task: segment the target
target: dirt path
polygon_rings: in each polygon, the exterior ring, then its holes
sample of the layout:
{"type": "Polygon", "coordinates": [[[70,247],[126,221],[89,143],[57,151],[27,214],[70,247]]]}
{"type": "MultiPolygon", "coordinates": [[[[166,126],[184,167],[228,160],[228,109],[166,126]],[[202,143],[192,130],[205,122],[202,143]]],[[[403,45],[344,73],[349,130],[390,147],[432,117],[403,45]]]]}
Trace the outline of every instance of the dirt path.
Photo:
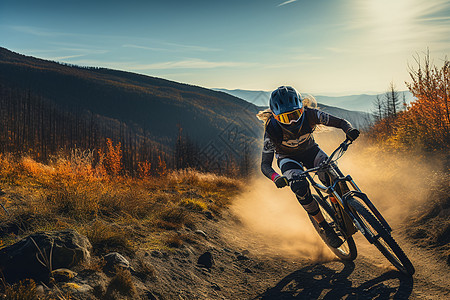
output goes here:
{"type": "MultiPolygon", "coordinates": [[[[234,228],[233,232],[238,233],[240,237],[232,236],[231,231],[227,231],[224,236],[232,239],[231,244],[236,243],[242,245],[244,239],[251,250],[249,254],[254,264],[261,260],[267,266],[252,276],[262,290],[254,290],[254,294],[243,295],[247,299],[359,299],[386,299],[390,298],[399,299],[445,299],[450,297],[450,288],[449,269],[445,262],[437,260],[432,252],[417,248],[400,237],[396,236],[398,241],[413,262],[416,268],[416,273],[412,279],[400,273],[371,245],[360,235],[356,237],[359,253],[358,257],[353,263],[344,263],[333,258],[330,259],[329,253],[312,258],[302,257],[300,252],[297,257],[283,253],[277,254],[275,249],[270,249],[251,231],[232,220],[234,216],[230,215],[223,221],[222,228],[234,228]],[[241,226],[239,230],[236,226],[241,226]]],[[[320,242],[318,236],[316,241],[320,242]]]]}

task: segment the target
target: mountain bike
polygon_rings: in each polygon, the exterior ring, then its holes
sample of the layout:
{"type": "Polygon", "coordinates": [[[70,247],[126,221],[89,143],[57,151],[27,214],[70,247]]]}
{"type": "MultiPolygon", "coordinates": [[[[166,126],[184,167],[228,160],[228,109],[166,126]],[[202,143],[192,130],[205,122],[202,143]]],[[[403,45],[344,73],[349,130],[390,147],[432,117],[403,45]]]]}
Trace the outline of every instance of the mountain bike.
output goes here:
{"type": "Polygon", "coordinates": [[[392,229],[385,219],[365,194],[358,187],[350,175],[344,176],[337,166],[336,162],[347,150],[352,141],[347,138],[329,157],[326,161],[322,162],[319,166],[305,170],[289,181],[293,182],[301,177],[306,177],[318,194],[314,196],[325,219],[336,232],[345,241],[340,247],[334,248],[329,245],[325,236],[324,232],[312,216],[309,216],[316,230],[322,239],[336,256],[343,260],[350,261],[354,260],[357,256],[357,249],[353,236],[357,231],[361,232],[370,243],[375,245],[384,256],[401,272],[409,275],[413,275],[415,270],[411,262],[403,251],[391,235],[392,229]],[[310,173],[317,173],[321,171],[325,176],[327,186],[316,182],[310,173]]]}

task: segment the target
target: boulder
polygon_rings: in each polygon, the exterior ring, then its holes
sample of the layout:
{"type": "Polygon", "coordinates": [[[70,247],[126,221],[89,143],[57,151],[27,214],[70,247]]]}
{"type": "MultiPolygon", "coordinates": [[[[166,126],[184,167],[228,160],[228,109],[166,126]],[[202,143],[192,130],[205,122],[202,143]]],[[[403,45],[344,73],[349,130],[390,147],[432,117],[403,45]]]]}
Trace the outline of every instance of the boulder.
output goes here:
{"type": "Polygon", "coordinates": [[[198,258],[197,264],[198,262],[198,265],[203,266],[209,269],[213,266],[214,262],[213,256],[212,256],[211,252],[208,251],[204,253],[198,258]]]}
{"type": "Polygon", "coordinates": [[[66,268],[70,268],[90,259],[90,251],[92,247],[88,239],[84,236],[79,234],[73,230],[63,230],[65,231],[43,232],[35,233],[10,246],[4,248],[0,250],[0,268],[7,282],[12,283],[26,278],[30,278],[36,281],[48,281],[51,270],[66,268]]]}
{"type": "Polygon", "coordinates": [[[104,271],[108,274],[114,274],[116,269],[116,268],[120,268],[128,270],[132,269],[131,268],[129,261],[123,256],[115,251],[104,256],[103,258],[105,262],[104,271]]]}

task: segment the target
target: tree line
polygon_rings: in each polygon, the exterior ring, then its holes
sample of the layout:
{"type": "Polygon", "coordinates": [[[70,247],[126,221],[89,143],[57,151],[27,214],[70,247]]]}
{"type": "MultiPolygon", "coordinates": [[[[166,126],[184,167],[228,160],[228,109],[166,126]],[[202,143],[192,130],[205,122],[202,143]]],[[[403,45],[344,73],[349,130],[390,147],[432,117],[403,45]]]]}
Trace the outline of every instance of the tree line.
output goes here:
{"type": "Polygon", "coordinates": [[[160,160],[167,161],[171,160],[170,152],[163,145],[155,143],[150,139],[145,131],[131,128],[124,123],[119,121],[102,117],[80,109],[64,109],[32,92],[11,88],[0,83],[0,152],[20,155],[28,155],[42,162],[47,162],[56,155],[69,155],[72,149],[87,150],[94,150],[98,161],[99,153],[108,153],[108,139],[121,147],[121,161],[123,172],[134,174],[144,161],[156,167],[160,164],[160,160]]]}
{"type": "Polygon", "coordinates": [[[133,127],[117,120],[100,116],[85,110],[61,107],[32,92],[9,87],[0,83],[0,153],[11,153],[19,156],[28,155],[41,162],[48,162],[53,157],[60,155],[69,155],[73,149],[93,151],[95,162],[100,162],[107,158],[104,162],[110,174],[115,175],[128,174],[133,176],[163,174],[169,169],[179,169],[192,168],[204,171],[230,175],[249,175],[253,162],[250,157],[250,152],[248,148],[243,149],[241,157],[228,157],[224,160],[216,161],[208,161],[208,157],[202,154],[202,148],[184,132],[182,126],[178,125],[178,135],[174,145],[170,137],[157,143],[152,139],[149,131],[137,126],[133,127]]]}
{"type": "Polygon", "coordinates": [[[375,123],[369,131],[369,136],[379,142],[387,144],[396,148],[422,149],[432,151],[448,152],[450,148],[450,116],[449,112],[450,92],[450,62],[446,58],[441,67],[434,65],[430,59],[429,52],[423,58],[415,57],[416,67],[410,67],[409,74],[412,81],[406,83],[415,100],[410,104],[406,104],[405,100],[400,98],[392,83],[389,90],[383,98],[377,97],[374,102],[375,108],[373,112],[375,123]]]}

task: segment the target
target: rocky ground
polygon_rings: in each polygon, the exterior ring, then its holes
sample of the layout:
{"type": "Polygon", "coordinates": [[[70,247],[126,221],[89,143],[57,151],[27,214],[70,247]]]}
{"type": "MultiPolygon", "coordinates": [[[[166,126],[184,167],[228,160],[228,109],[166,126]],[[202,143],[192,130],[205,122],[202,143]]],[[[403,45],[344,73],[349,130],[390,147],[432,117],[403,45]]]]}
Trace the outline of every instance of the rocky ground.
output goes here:
{"type": "Polygon", "coordinates": [[[271,250],[269,255],[265,244],[258,244],[258,239],[251,230],[247,229],[230,210],[226,210],[220,218],[209,214],[199,213],[194,227],[177,230],[177,234],[184,240],[183,244],[171,250],[138,251],[132,256],[113,253],[100,258],[92,256],[90,262],[81,263],[71,269],[74,273],[66,271],[62,274],[54,273],[50,282],[38,283],[36,289],[43,296],[69,300],[68,295],[73,299],[144,299],[337,299],[341,298],[354,299],[385,299],[389,298],[404,299],[444,299],[450,296],[447,276],[449,269],[445,262],[437,257],[432,251],[420,248],[400,236],[395,236],[413,262],[417,271],[412,279],[396,271],[374,248],[361,238],[357,238],[359,257],[353,263],[344,263],[335,259],[313,260],[306,258],[277,254],[276,248],[271,250]]]}

